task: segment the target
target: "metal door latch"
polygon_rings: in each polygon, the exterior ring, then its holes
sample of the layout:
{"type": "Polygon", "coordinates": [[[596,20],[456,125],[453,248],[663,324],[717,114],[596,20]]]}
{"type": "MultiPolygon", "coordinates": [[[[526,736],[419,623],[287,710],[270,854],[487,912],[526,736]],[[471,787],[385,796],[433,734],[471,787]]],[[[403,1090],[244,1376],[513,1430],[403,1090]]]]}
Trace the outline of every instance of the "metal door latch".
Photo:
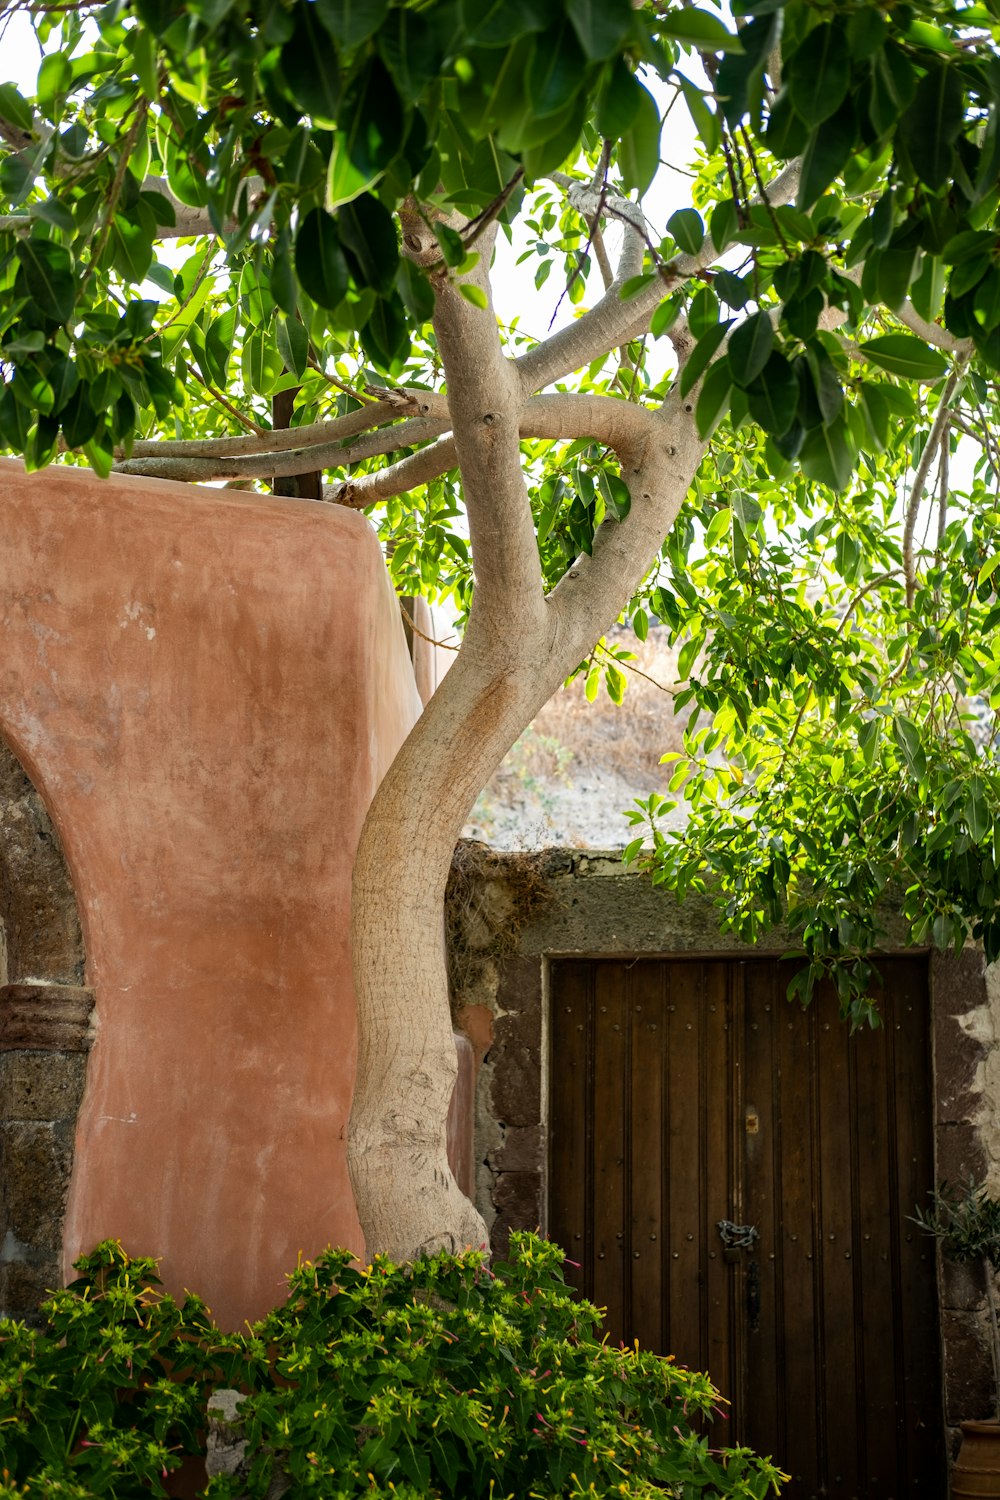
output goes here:
{"type": "Polygon", "coordinates": [[[740,1250],[751,1249],[760,1235],[755,1225],[739,1225],[724,1219],[717,1222],[716,1226],[723,1244],[723,1260],[729,1264],[737,1264],[741,1259],[740,1250]]]}
{"type": "Polygon", "coordinates": [[[755,1225],[739,1225],[724,1219],[717,1222],[716,1227],[725,1247],[737,1249],[751,1249],[759,1237],[759,1231],[755,1225]]]}

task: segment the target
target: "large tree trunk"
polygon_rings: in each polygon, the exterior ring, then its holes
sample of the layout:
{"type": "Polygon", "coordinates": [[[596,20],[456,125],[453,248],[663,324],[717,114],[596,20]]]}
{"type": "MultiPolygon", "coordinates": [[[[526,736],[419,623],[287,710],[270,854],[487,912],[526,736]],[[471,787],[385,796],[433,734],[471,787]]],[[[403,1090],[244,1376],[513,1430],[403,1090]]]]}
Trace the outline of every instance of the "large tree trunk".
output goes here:
{"type": "Polygon", "coordinates": [[[486,1247],[488,1236],[482,1219],[458,1187],[447,1163],[445,1125],[457,1069],[448,993],[443,914],[445,888],[456,842],[480,791],[515,740],[558,685],[564,671],[528,641],[517,642],[520,661],[499,662],[477,648],[474,621],[459,657],[430,701],[378,790],[363,828],[355,865],[353,891],[353,961],[359,1020],[358,1076],[349,1134],[349,1166],[369,1256],[380,1250],[399,1260],[437,1248],[486,1247]]]}
{"type": "MultiPolygon", "coordinates": [[[[550,420],[580,423],[616,453],[633,502],[625,522],[605,521],[594,537],[592,555],[580,557],[546,598],[520,448],[520,426],[530,394],[558,372],[541,366],[526,375],[503,356],[487,277],[495,224],[478,240],[479,264],[463,281],[479,285],[487,306],[471,304],[439,266],[435,274],[435,333],[448,384],[448,406],[467,510],[475,569],[475,595],[466,637],[456,661],[392,764],[366,818],[356,859],[353,892],[353,954],[359,1030],[358,1076],[349,1132],[348,1160],[367,1250],[405,1259],[428,1249],[485,1245],[485,1223],[457,1187],[446,1158],[446,1118],[456,1072],[444,947],[443,901],[455,843],[481,789],[536,713],[626,606],[674,521],[704,451],[693,423],[693,400],[672,396],[656,414],[625,401],[558,396],[548,408],[550,420]]],[[[437,266],[440,248],[424,218],[403,215],[404,245],[417,261],[437,266]]],[[[611,310],[623,316],[617,293],[611,310]]]]}

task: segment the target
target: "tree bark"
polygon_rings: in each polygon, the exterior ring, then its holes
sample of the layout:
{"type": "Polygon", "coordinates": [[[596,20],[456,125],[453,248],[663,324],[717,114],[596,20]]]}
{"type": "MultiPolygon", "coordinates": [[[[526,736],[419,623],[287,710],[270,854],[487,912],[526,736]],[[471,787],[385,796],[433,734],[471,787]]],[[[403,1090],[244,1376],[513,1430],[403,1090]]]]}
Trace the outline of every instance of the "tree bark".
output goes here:
{"type": "Polygon", "coordinates": [[[432,1250],[487,1246],[486,1224],[457,1187],[447,1163],[445,1125],[456,1070],[444,946],[443,899],[455,843],[481,789],[536,713],[626,606],[682,505],[705,448],[695,432],[691,401],[673,397],[658,415],[612,399],[592,409],[595,436],[616,449],[633,502],[625,522],[606,521],[595,536],[592,557],[580,557],[548,599],[542,597],[537,550],[518,458],[517,403],[510,395],[510,365],[494,389],[471,388],[452,407],[473,543],[477,586],[470,622],[459,655],[390,768],[365,821],[355,866],[353,894],[353,953],[359,1029],[358,1079],[349,1133],[349,1166],[369,1257],[380,1250],[399,1260],[432,1250]]]}

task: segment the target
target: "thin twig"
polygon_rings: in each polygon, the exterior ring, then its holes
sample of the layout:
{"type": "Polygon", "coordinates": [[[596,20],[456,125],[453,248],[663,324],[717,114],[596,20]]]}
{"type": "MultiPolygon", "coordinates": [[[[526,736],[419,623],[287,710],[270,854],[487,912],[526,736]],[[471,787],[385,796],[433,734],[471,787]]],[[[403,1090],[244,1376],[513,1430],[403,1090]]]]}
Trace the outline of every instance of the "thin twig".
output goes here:
{"type": "Polygon", "coordinates": [[[916,591],[914,540],[916,521],[931,465],[943,435],[947,429],[950,401],[964,371],[965,360],[959,359],[956,363],[941,396],[935,419],[915,473],[905,518],[903,542],[903,559],[906,582],[906,601],[908,609],[913,607],[916,591]]]}
{"type": "Polygon", "coordinates": [[[682,690],[677,686],[668,686],[661,683],[637,667],[634,663],[615,657],[608,647],[599,642],[596,649],[601,651],[618,667],[629,671],[649,682],[660,691],[672,696],[682,690]]]}
{"type": "Polygon", "coordinates": [[[416,625],[412,617],[400,600],[399,605],[402,614],[410,629],[421,639],[435,646],[457,652],[461,650],[461,644],[453,645],[448,642],[435,639],[421,631],[416,625]]]}
{"type": "Polygon", "coordinates": [[[241,426],[263,439],[267,434],[267,430],[241,412],[220,392],[207,381],[203,377],[194,366],[189,366],[190,372],[216,402],[222,406],[241,426]]]}

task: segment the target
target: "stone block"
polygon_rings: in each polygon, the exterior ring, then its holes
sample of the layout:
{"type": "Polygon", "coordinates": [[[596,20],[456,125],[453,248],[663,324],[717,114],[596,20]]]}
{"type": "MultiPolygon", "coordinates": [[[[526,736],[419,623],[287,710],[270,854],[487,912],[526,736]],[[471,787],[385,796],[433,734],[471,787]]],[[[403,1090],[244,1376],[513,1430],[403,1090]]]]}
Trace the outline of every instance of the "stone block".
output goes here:
{"type": "Polygon", "coordinates": [[[490,1097],[496,1119],[505,1126],[530,1126],[538,1124],[540,1115],[540,1047],[523,1045],[505,1047],[498,1058],[496,1046],[490,1054],[493,1065],[490,1089],[490,1097]]]}
{"type": "Polygon", "coordinates": [[[938,1122],[945,1123],[964,1121],[975,1117],[982,1103],[981,1083],[977,1078],[977,1072],[989,1049],[982,1040],[963,1029],[955,1018],[942,1018],[937,1021],[935,1054],[937,1062],[935,1081],[938,1122]]]}
{"type": "Polygon", "coordinates": [[[492,1247],[494,1254],[502,1256],[507,1253],[510,1230],[538,1230],[541,1218],[541,1175],[536,1172],[505,1172],[496,1177],[493,1189],[493,1200],[497,1215],[492,1232],[492,1247]]]}
{"type": "Polygon", "coordinates": [[[80,1105],[85,1075],[85,1058],[79,1054],[33,1051],[13,1051],[0,1054],[0,1120],[47,1121],[74,1120],[80,1105]]]}
{"type": "Polygon", "coordinates": [[[962,1421],[988,1419],[993,1413],[993,1372],[988,1331],[984,1320],[975,1314],[944,1309],[940,1315],[944,1350],[944,1377],[946,1422],[956,1424],[962,1421]]]}
{"type": "Polygon", "coordinates": [[[950,954],[932,953],[929,960],[931,990],[933,997],[934,1013],[936,1018],[960,1016],[986,1004],[985,964],[982,952],[970,946],[957,957],[950,954]]]}
{"type": "Polygon", "coordinates": [[[489,1166],[498,1173],[541,1172],[543,1149],[541,1126],[537,1124],[529,1126],[511,1126],[504,1131],[502,1140],[490,1155],[489,1166]]]}
{"type": "Polygon", "coordinates": [[[500,1012],[522,1012],[540,1015],[542,1002],[541,965],[537,957],[516,957],[507,958],[502,964],[497,994],[497,1004],[500,1012]]]}
{"type": "Polygon", "coordinates": [[[511,1229],[538,1230],[541,1217],[541,1175],[537,1172],[505,1172],[498,1175],[494,1186],[493,1197],[498,1214],[502,1213],[511,1229]]]}
{"type": "Polygon", "coordinates": [[[0,1050],[26,1050],[88,1052],[91,1040],[89,1022],[94,1002],[93,991],[84,987],[25,982],[0,986],[0,1050]]]}
{"type": "Polygon", "coordinates": [[[5,1262],[0,1259],[0,1315],[18,1318],[38,1327],[44,1320],[37,1311],[51,1291],[63,1285],[58,1256],[54,1256],[42,1258],[32,1265],[22,1260],[5,1262]]]}
{"type": "Polygon", "coordinates": [[[943,1256],[941,1264],[941,1304],[943,1308],[960,1311],[981,1311],[987,1307],[984,1269],[980,1264],[955,1262],[943,1256]]]}
{"type": "Polygon", "coordinates": [[[33,1250],[58,1252],[61,1246],[63,1217],[72,1156],[71,1145],[72,1137],[68,1128],[40,1122],[9,1122],[0,1123],[0,1178],[6,1210],[2,1223],[3,1235],[33,1250]]]}
{"type": "Polygon", "coordinates": [[[979,1132],[974,1125],[968,1122],[955,1122],[941,1124],[936,1131],[936,1155],[935,1172],[938,1180],[957,1185],[967,1183],[971,1177],[978,1181],[984,1176],[987,1163],[979,1132]]]}

